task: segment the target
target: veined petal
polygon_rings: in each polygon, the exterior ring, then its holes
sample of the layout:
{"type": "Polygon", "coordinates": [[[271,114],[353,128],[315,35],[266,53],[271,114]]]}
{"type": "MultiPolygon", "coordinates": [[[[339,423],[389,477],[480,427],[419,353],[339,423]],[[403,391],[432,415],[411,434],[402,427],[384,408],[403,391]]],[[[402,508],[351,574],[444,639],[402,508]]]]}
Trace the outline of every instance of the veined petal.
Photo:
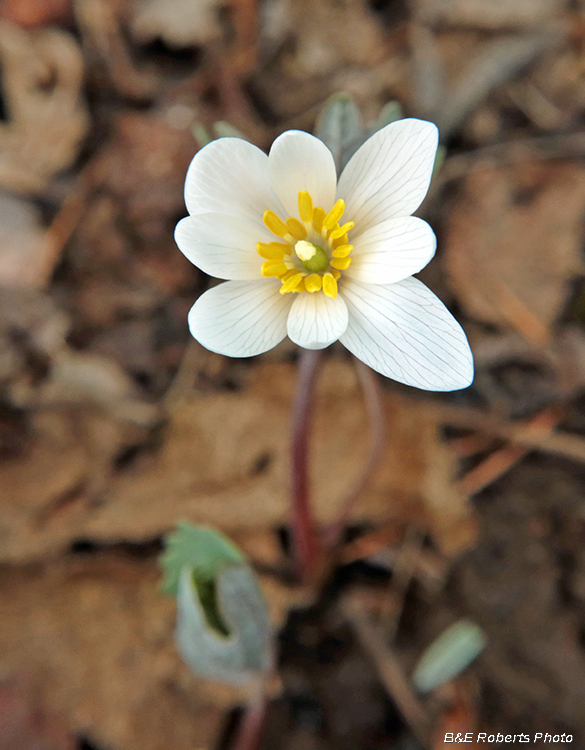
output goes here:
{"type": "Polygon", "coordinates": [[[257,223],[247,218],[214,213],[205,213],[187,217],[179,222],[175,231],[176,243],[187,258],[207,274],[223,279],[240,280],[257,280],[261,278],[261,270],[262,260],[256,251],[257,241],[271,242],[273,238],[266,227],[259,228],[257,223]]]}
{"type": "Polygon", "coordinates": [[[340,340],[353,354],[382,375],[411,386],[426,390],[449,391],[468,387],[473,379],[473,360],[465,334],[460,326],[443,304],[426,286],[416,279],[408,278],[395,284],[387,285],[368,285],[349,279],[340,288],[349,310],[349,325],[340,340]]]}
{"type": "Polygon", "coordinates": [[[336,180],[336,170],[333,156],[325,144],[314,136],[302,131],[292,130],[284,133],[275,140],[271,148],[268,159],[268,167],[272,183],[288,215],[296,217],[299,213],[298,200],[299,191],[304,190],[310,193],[314,206],[321,206],[328,212],[335,202],[336,180]]]}
{"type": "Polygon", "coordinates": [[[438,142],[438,130],[433,123],[415,119],[403,119],[390,124],[374,134],[358,150],[350,160],[343,172],[338,183],[337,197],[346,201],[346,216],[352,219],[360,233],[380,222],[391,218],[409,216],[418,208],[427,193],[432,173],[438,142]]]}
{"type": "Polygon", "coordinates": [[[298,345],[307,349],[322,349],[337,340],[346,330],[348,323],[348,309],[343,299],[339,295],[333,299],[318,292],[313,294],[307,293],[302,293],[296,296],[289,314],[287,327],[289,338],[298,345]]]}
{"type": "Polygon", "coordinates": [[[192,215],[203,212],[216,212],[241,216],[246,216],[262,225],[262,217],[265,210],[269,209],[283,214],[282,206],[272,187],[268,171],[268,157],[263,151],[243,139],[226,137],[211,142],[201,149],[194,157],[187,173],[185,187],[185,200],[188,211],[192,215]]]}
{"type": "Polygon", "coordinates": [[[286,336],[287,318],[292,302],[289,295],[279,295],[279,286],[272,278],[255,282],[245,281],[228,281],[209,290],[202,295],[191,309],[189,315],[189,325],[192,335],[207,349],[230,357],[248,357],[262,353],[274,347],[286,336]]]}
{"type": "Polygon", "coordinates": [[[347,277],[366,283],[379,284],[394,283],[408,277],[424,268],[434,255],[436,248],[436,238],[432,229],[425,221],[415,217],[406,217],[384,221],[372,227],[355,239],[352,254],[353,263],[346,272],[347,277]]]}

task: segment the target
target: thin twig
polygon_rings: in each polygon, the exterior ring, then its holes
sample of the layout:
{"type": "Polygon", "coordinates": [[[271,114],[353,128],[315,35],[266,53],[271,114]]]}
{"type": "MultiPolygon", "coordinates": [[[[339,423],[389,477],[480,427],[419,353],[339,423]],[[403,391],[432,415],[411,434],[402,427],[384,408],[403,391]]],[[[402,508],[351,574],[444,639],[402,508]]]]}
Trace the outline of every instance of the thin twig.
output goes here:
{"type": "Polygon", "coordinates": [[[293,541],[300,579],[307,582],[315,574],[320,557],[320,547],[310,503],[310,486],[308,470],[308,444],[311,430],[315,389],[318,377],[321,350],[302,350],[299,362],[297,388],[292,415],[291,476],[292,514],[293,541]]]}
{"type": "Polygon", "coordinates": [[[371,659],[385,687],[411,729],[424,746],[428,746],[429,726],[429,720],[423,707],[411,688],[399,662],[391,649],[387,646],[384,638],[379,630],[371,621],[359,603],[347,598],[342,603],[342,607],[345,617],[354,631],[361,646],[371,659]]]}
{"type": "Polygon", "coordinates": [[[194,339],[190,339],[186,344],[181,361],[174,378],[167,390],[164,397],[164,401],[165,405],[169,411],[182,404],[193,390],[200,358],[200,346],[194,339]]]}
{"type": "Polygon", "coordinates": [[[548,429],[535,428],[535,424],[527,423],[516,424],[505,422],[488,414],[475,409],[433,402],[429,404],[430,408],[435,414],[438,421],[450,425],[477,430],[531,450],[539,450],[581,462],[585,462],[585,439],[579,436],[566,433],[552,432],[548,429]]]}
{"type": "Polygon", "coordinates": [[[381,622],[387,637],[387,642],[394,643],[405,605],[407,592],[420,567],[419,559],[423,544],[423,536],[418,528],[411,526],[407,528],[405,540],[398,550],[392,569],[392,579],[390,587],[390,591],[395,594],[397,599],[395,609],[381,622]]]}
{"type": "Polygon", "coordinates": [[[433,194],[437,193],[438,189],[446,183],[460,178],[472,171],[478,171],[511,165],[523,161],[539,159],[544,160],[554,159],[581,158],[585,152],[585,134],[581,132],[567,133],[523,138],[478,148],[467,153],[454,155],[447,158],[439,173],[433,181],[433,194]]]}
{"type": "Polygon", "coordinates": [[[370,484],[374,473],[382,457],[385,443],[385,424],[378,376],[367,366],[358,359],[354,359],[357,372],[362,387],[371,430],[368,456],[363,471],[343,503],[337,519],[327,532],[324,541],[325,550],[331,550],[339,544],[355,502],[359,499],[370,484]]]}
{"type": "Polygon", "coordinates": [[[478,465],[465,474],[457,483],[458,489],[467,496],[471,496],[476,494],[494,482],[507,472],[515,465],[522,460],[529,450],[525,446],[506,445],[498,450],[488,457],[478,465]]]}

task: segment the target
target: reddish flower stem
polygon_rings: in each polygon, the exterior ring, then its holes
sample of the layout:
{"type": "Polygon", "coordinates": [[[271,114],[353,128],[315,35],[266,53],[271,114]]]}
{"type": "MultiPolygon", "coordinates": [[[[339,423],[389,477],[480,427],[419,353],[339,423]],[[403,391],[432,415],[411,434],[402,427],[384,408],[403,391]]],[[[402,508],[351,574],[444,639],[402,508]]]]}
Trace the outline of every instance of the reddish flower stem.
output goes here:
{"type": "Polygon", "coordinates": [[[382,457],[385,443],[385,423],[382,408],[381,392],[378,377],[372,370],[358,359],[354,359],[357,372],[361,385],[370,424],[370,437],[369,452],[363,471],[343,503],[337,519],[327,531],[324,540],[325,551],[330,552],[340,543],[351,512],[355,503],[368,487],[382,457]]]}
{"type": "Polygon", "coordinates": [[[231,750],[257,750],[260,744],[266,714],[267,704],[266,696],[263,694],[248,705],[238,727],[236,736],[231,750]]]}
{"type": "Polygon", "coordinates": [[[315,391],[319,370],[320,350],[302,350],[298,367],[297,390],[293,407],[292,422],[291,469],[292,517],[293,545],[300,579],[305,582],[309,581],[315,573],[320,559],[320,545],[310,503],[310,488],[308,451],[312,420],[315,391]]]}

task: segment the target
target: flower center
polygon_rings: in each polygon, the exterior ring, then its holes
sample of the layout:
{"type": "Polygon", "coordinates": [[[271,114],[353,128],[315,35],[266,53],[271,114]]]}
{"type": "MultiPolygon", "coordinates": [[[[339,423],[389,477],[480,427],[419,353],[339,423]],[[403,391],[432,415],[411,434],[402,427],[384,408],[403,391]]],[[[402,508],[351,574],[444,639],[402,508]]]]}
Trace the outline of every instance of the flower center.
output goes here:
{"type": "Polygon", "coordinates": [[[268,243],[257,243],[257,252],[265,260],[261,268],[262,276],[279,278],[281,284],[280,293],[322,292],[333,299],[338,295],[338,280],[351,263],[350,254],[353,248],[348,239],[348,233],[354,226],[354,222],[338,224],[345,209],[344,201],[339,199],[328,213],[321,207],[314,207],[310,194],[303,190],[298,193],[299,219],[291,216],[284,221],[271,210],[265,211],[263,218],[264,224],[281,241],[268,243]]]}
{"type": "Polygon", "coordinates": [[[324,272],[329,265],[330,260],[326,252],[321,247],[304,240],[296,242],[294,249],[297,256],[306,270],[310,272],[324,272]]]}

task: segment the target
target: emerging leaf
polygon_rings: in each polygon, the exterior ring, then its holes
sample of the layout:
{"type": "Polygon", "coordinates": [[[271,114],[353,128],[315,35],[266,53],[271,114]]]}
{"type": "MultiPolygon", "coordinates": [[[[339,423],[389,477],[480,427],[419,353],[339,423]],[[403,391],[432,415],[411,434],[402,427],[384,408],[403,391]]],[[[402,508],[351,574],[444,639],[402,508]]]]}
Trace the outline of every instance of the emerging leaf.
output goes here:
{"type": "Polygon", "coordinates": [[[339,173],[352,155],[366,138],[364,131],[360,112],[352,97],[348,93],[335,93],[326,102],[318,118],[315,130],[315,135],[326,144],[332,153],[339,173]]]}
{"type": "Polygon", "coordinates": [[[195,578],[198,582],[205,581],[215,581],[220,571],[229,565],[245,564],[245,560],[242,554],[229,539],[214,529],[203,526],[193,526],[187,523],[180,523],[176,532],[167,536],[165,542],[165,551],[161,557],[160,562],[165,574],[163,589],[166,593],[173,595],[177,594],[181,572],[185,568],[191,569],[195,578]]]}
{"type": "Polygon", "coordinates": [[[195,674],[232,685],[244,685],[260,675],[269,672],[272,666],[272,633],[266,603],[250,568],[244,564],[227,568],[219,574],[217,581],[217,599],[214,610],[221,619],[220,624],[210,622],[209,611],[206,610],[189,569],[185,567],[180,577],[177,601],[177,644],[183,658],[195,674]]]}
{"type": "Polygon", "coordinates": [[[467,619],[461,619],[447,629],[426,649],[415,668],[412,679],[415,689],[421,693],[427,693],[458,675],[483,651],[486,645],[486,638],[481,628],[475,623],[467,619]]]}
{"type": "Polygon", "coordinates": [[[233,685],[242,685],[271,670],[273,661],[272,633],[267,606],[255,577],[240,551],[222,534],[210,528],[181,523],[176,533],[167,536],[166,549],[160,561],[165,573],[164,590],[177,596],[177,645],[182,656],[190,668],[198,675],[233,685]]]}

